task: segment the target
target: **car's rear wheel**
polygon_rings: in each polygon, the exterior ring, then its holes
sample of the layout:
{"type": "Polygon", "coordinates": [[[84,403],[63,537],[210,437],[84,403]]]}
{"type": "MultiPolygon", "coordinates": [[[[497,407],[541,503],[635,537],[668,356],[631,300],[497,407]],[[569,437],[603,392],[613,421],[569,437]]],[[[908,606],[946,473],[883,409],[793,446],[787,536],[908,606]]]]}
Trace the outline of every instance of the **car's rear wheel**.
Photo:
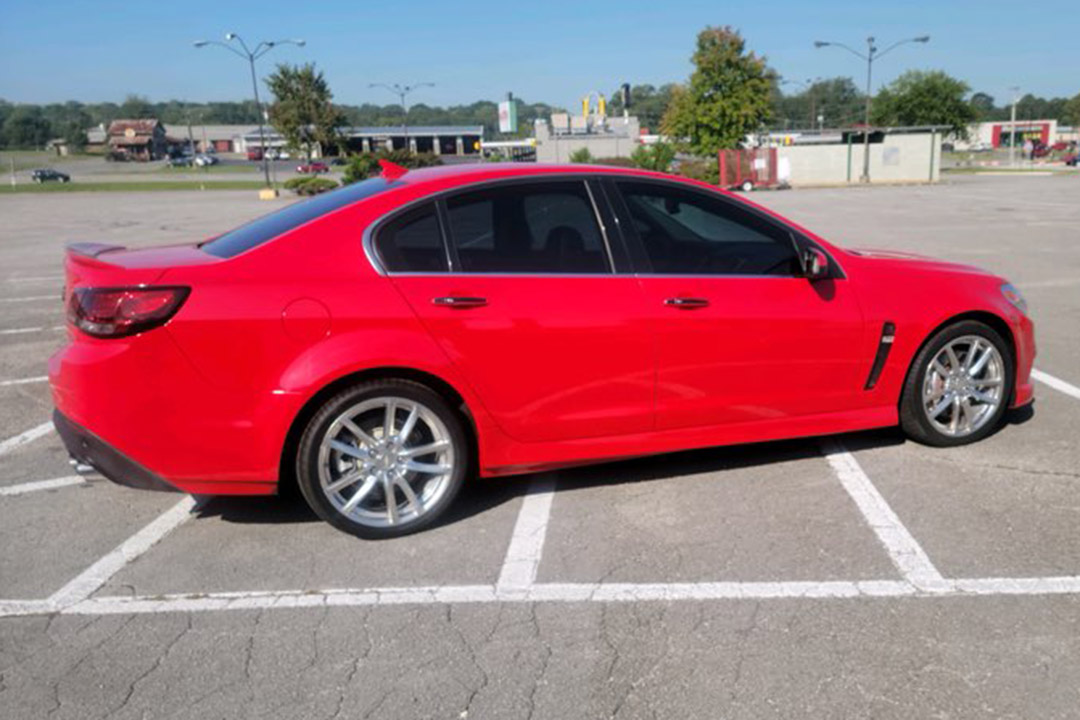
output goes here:
{"type": "Polygon", "coordinates": [[[462,419],[436,392],[416,382],[389,380],[359,384],[329,399],[311,419],[298,447],[297,475],[301,491],[311,508],[323,519],[346,532],[369,539],[396,537],[429,527],[446,511],[462,486],[469,463],[469,448],[462,419]]]}
{"type": "Polygon", "coordinates": [[[1014,363],[1006,341],[991,327],[976,321],[963,321],[941,329],[921,350],[910,368],[901,399],[900,416],[903,429],[912,439],[934,446],[955,446],[978,441],[993,432],[1000,424],[1012,395],[1014,378],[1014,363]]]}

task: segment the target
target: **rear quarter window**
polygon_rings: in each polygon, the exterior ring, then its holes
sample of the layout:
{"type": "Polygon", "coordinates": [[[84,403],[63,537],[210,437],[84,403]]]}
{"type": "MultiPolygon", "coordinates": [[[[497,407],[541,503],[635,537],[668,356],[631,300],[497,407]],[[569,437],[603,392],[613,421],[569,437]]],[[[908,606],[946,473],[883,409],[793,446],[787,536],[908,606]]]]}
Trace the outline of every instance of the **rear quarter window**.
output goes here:
{"type": "Polygon", "coordinates": [[[298,202],[252,221],[201,245],[203,251],[220,258],[232,258],[321,216],[390,189],[397,184],[381,178],[371,178],[315,197],[309,200],[298,202]]]}

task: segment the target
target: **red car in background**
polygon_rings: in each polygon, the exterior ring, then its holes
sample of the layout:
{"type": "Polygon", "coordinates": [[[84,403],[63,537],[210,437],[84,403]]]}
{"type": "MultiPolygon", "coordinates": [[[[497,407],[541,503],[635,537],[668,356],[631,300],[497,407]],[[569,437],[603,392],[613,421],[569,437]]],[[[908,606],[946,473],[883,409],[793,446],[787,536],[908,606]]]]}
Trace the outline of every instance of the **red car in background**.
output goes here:
{"type": "Polygon", "coordinates": [[[325,163],[316,161],[301,165],[297,167],[297,172],[303,174],[321,174],[330,172],[329,166],[325,163]]]}
{"type": "Polygon", "coordinates": [[[894,252],[846,250],[756,205],[702,183],[655,173],[606,167],[494,165],[444,167],[409,172],[386,163],[385,174],[285,208],[204,242],[142,249],[90,244],[70,246],[65,263],[70,342],[49,360],[56,424],[73,459],[123,484],[201,494],[269,494],[294,481],[318,516],[361,537],[387,537],[426,528],[444,513],[466,480],[709,446],[828,434],[900,424],[910,438],[946,447],[976,441],[997,429],[1007,409],[1032,401],[1033,326],[1019,292],[1000,277],[972,267],[894,252]]]}

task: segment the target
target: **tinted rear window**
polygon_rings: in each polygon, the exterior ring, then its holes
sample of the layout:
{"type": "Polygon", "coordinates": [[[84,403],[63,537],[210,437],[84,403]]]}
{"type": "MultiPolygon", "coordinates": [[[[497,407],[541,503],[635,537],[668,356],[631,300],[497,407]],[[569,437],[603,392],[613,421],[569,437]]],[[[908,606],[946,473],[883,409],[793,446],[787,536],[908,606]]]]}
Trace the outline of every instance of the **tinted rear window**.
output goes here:
{"type": "Polygon", "coordinates": [[[381,178],[372,178],[291,205],[276,212],[266,215],[226,233],[202,245],[201,249],[212,255],[223,258],[231,258],[296,228],[318,217],[379,193],[395,185],[381,178]]]}

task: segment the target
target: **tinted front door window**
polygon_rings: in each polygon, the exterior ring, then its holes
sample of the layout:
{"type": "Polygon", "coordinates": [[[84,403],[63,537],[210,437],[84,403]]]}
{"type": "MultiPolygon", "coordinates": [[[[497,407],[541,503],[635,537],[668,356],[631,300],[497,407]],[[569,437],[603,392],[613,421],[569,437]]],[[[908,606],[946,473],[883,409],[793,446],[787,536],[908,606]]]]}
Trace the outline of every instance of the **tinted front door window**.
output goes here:
{"type": "Polygon", "coordinates": [[[722,198],[657,184],[627,182],[618,184],[635,230],[653,271],[658,274],[718,275],[791,275],[796,273],[796,256],[789,232],[722,198]]]}
{"type": "Polygon", "coordinates": [[[460,194],[447,200],[450,230],[462,271],[468,273],[553,273],[572,274],[605,273],[610,271],[602,235],[584,183],[576,181],[510,185],[460,194]]]}

